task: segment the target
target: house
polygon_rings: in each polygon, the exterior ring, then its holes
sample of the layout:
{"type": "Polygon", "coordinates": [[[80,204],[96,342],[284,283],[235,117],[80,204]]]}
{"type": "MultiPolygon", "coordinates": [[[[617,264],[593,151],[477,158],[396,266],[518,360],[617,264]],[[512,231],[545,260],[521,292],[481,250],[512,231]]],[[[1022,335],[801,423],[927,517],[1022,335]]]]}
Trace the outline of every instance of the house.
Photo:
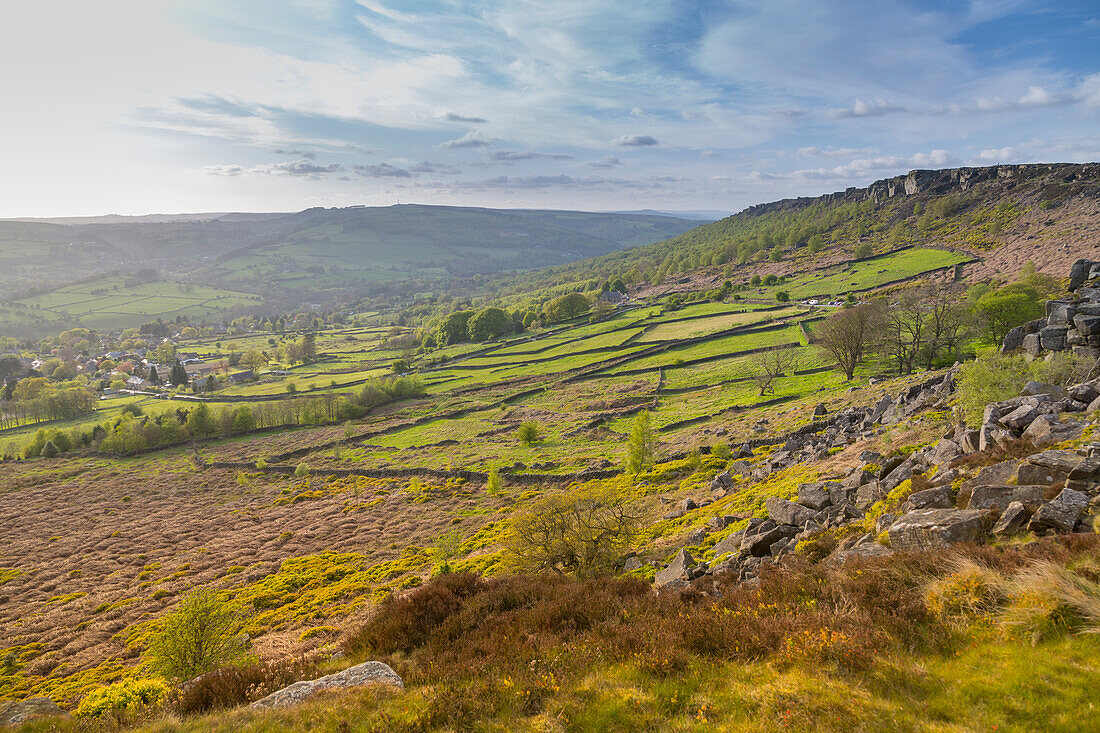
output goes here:
{"type": "Polygon", "coordinates": [[[184,364],[185,370],[190,378],[205,377],[217,373],[228,371],[229,367],[227,360],[218,360],[220,361],[184,364]]]}
{"type": "Polygon", "coordinates": [[[148,389],[155,386],[145,378],[135,376],[131,376],[126,381],[127,388],[131,389],[140,390],[148,389]]]}
{"type": "Polygon", "coordinates": [[[623,294],[613,290],[609,290],[600,293],[598,297],[598,302],[606,302],[612,305],[618,305],[626,301],[626,298],[623,294]]]}
{"type": "Polygon", "coordinates": [[[217,377],[212,374],[205,376],[192,378],[191,387],[195,392],[207,390],[214,388],[218,385],[217,377]]]}
{"type": "Polygon", "coordinates": [[[233,384],[239,384],[244,382],[254,380],[254,374],[252,370],[245,370],[229,375],[229,381],[233,384]]]}

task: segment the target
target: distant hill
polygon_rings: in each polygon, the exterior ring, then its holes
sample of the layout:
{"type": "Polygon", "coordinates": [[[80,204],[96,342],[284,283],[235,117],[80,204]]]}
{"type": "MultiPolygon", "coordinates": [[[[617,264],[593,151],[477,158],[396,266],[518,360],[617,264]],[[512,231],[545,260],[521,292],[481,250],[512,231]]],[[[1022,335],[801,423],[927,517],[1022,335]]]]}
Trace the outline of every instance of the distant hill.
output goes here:
{"type": "MultiPolygon", "coordinates": [[[[209,287],[235,294],[217,300],[240,304],[242,292],[262,295],[267,303],[282,308],[357,292],[369,284],[397,281],[433,281],[505,271],[521,271],[561,264],[668,239],[692,228],[696,221],[657,214],[621,214],[542,210],[510,210],[443,206],[401,205],[385,207],[313,208],[293,213],[208,213],[0,220],[0,305],[0,328],[25,334],[20,324],[37,323],[34,332],[82,324],[86,313],[110,311],[110,323],[140,322],[143,316],[175,317],[172,308],[134,313],[124,301],[125,289],[118,292],[119,304],[80,301],[70,308],[68,296],[43,299],[42,295],[90,282],[77,290],[102,291],[100,280],[153,270],[171,293],[186,285],[209,287]]],[[[112,292],[124,286],[110,279],[112,292]]]]}

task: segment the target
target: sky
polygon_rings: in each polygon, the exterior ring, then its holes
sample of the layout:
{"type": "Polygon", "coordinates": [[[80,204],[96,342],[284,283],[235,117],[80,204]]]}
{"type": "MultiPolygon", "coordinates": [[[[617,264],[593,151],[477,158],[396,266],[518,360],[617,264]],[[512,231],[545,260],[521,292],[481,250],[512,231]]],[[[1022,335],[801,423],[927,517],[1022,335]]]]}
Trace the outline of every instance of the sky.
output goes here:
{"type": "Polygon", "coordinates": [[[220,211],[292,211],[310,207],[410,203],[601,210],[738,210],[754,203],[839,190],[919,168],[1100,159],[1100,4],[1094,0],[1057,1],[745,0],[181,0],[36,0],[7,6],[0,34],[1,217],[220,211]]]}

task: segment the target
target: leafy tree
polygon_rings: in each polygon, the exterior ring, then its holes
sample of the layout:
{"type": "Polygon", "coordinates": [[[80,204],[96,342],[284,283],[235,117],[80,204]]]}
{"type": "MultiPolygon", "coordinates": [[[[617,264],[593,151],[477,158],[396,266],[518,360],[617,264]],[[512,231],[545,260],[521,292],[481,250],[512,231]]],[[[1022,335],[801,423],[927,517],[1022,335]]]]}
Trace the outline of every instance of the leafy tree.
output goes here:
{"type": "Polygon", "coordinates": [[[244,352],[240,358],[240,363],[251,370],[256,371],[268,363],[268,357],[264,352],[258,349],[251,349],[244,352]]]}
{"type": "Polygon", "coordinates": [[[789,376],[797,369],[800,361],[798,349],[790,348],[780,348],[757,352],[749,358],[749,380],[758,387],[760,396],[775,392],[773,384],[776,379],[784,375],[789,376]]]}
{"type": "Polygon", "coordinates": [[[476,312],[473,310],[462,310],[453,312],[447,316],[439,327],[440,339],[443,344],[449,344],[458,343],[467,339],[469,334],[468,328],[469,322],[476,312]]]}
{"type": "Polygon", "coordinates": [[[588,485],[570,493],[555,493],[544,496],[516,515],[512,522],[512,533],[509,547],[518,568],[530,573],[549,572],[587,576],[595,576],[612,572],[617,562],[630,547],[637,536],[646,510],[645,506],[617,487],[588,485]]]}
{"type": "Polygon", "coordinates": [[[512,326],[512,318],[503,310],[496,307],[487,307],[477,312],[469,319],[467,329],[470,340],[476,342],[487,341],[498,337],[508,332],[512,326]]]}
{"type": "Polygon", "coordinates": [[[637,475],[652,465],[656,440],[649,410],[642,410],[634,419],[628,441],[627,450],[626,468],[628,473],[637,475]]]}
{"type": "Polygon", "coordinates": [[[206,437],[213,434],[216,429],[214,419],[209,407],[206,403],[200,403],[190,411],[187,420],[187,427],[191,434],[196,437],[206,437]]]}
{"type": "Polygon", "coordinates": [[[236,433],[249,431],[256,427],[256,421],[253,412],[249,406],[245,405],[240,405],[233,410],[232,419],[231,430],[236,433]]]}
{"type": "Polygon", "coordinates": [[[863,259],[871,256],[874,248],[870,242],[861,242],[855,246],[853,250],[853,257],[856,259],[863,259]]]}
{"type": "Polygon", "coordinates": [[[197,588],[183,598],[176,610],[165,617],[158,630],[153,634],[149,648],[149,655],[153,667],[166,678],[178,682],[185,681],[223,666],[243,661],[247,655],[242,633],[246,619],[239,607],[223,599],[213,589],[197,588]]]}
{"type": "Polygon", "coordinates": [[[772,286],[778,283],[779,279],[777,275],[773,274],[768,274],[763,278],[762,283],[765,286],[772,286]]]}
{"type": "Polygon", "coordinates": [[[782,303],[789,302],[790,296],[788,292],[784,291],[778,291],[774,294],[777,301],[782,303]]]}
{"type": "Polygon", "coordinates": [[[626,285],[621,278],[617,278],[611,282],[610,287],[611,290],[618,292],[622,294],[626,294],[627,290],[626,285]]]}
{"type": "Polygon", "coordinates": [[[311,363],[316,360],[316,339],[315,334],[311,332],[306,334],[299,340],[298,345],[300,352],[300,358],[303,363],[311,363]]]}
{"type": "Polygon", "coordinates": [[[761,277],[758,275],[753,275],[750,281],[750,286],[754,287],[758,287],[761,285],[762,281],[761,277]]]}
{"type": "Polygon", "coordinates": [[[814,234],[809,240],[807,246],[808,251],[815,253],[819,252],[825,248],[825,242],[823,237],[819,234],[814,234]]]}
{"type": "Polygon", "coordinates": [[[555,323],[575,318],[589,311],[590,304],[587,298],[581,293],[569,293],[553,300],[546,307],[544,313],[544,322],[549,323],[555,323]]]}
{"type": "Polygon", "coordinates": [[[1031,286],[1021,283],[1013,283],[1002,288],[990,291],[979,297],[974,307],[974,311],[985,339],[995,345],[1002,341],[1009,330],[1018,325],[1042,317],[1044,295],[1031,286]]]}

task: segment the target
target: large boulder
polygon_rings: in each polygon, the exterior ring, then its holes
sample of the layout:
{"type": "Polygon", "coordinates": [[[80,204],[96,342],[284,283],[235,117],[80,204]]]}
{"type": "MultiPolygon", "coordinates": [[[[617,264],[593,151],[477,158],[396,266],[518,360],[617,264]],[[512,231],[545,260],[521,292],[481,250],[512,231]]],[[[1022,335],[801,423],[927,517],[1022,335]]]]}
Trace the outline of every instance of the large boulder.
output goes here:
{"type": "Polygon", "coordinates": [[[35,697],[22,700],[9,702],[0,702],[0,727],[20,725],[35,718],[45,716],[63,716],[68,717],[68,713],[59,707],[52,699],[45,697],[35,697]]]}
{"type": "Polygon", "coordinates": [[[951,508],[954,504],[954,499],[950,486],[941,486],[916,492],[910,495],[906,500],[903,507],[904,512],[920,509],[939,508],[951,508]]]}
{"type": "Polygon", "coordinates": [[[886,529],[891,548],[897,550],[913,550],[936,549],[963,542],[975,542],[982,538],[990,523],[986,512],[974,510],[936,509],[926,509],[909,512],[896,520],[886,529]]]}
{"type": "Polygon", "coordinates": [[[1076,453],[1066,450],[1045,450],[1039,453],[1028,456],[1025,460],[1030,464],[1067,475],[1075,468],[1080,461],[1080,457],[1076,453]]]}
{"type": "Polygon", "coordinates": [[[390,667],[384,663],[376,661],[371,661],[310,681],[299,681],[252,703],[251,708],[276,708],[287,707],[302,702],[319,690],[328,689],[339,689],[376,684],[389,685],[400,689],[404,687],[401,677],[390,667]]]}
{"type": "Polygon", "coordinates": [[[814,511],[819,511],[828,506],[831,502],[829,492],[824,488],[822,484],[803,484],[799,489],[797,503],[814,511]]]}
{"type": "Polygon", "coordinates": [[[686,577],[691,568],[695,567],[695,561],[686,549],[681,549],[666,568],[656,573],[655,578],[655,585],[659,586],[663,586],[686,577]]]}
{"type": "Polygon", "coordinates": [[[1033,407],[1025,404],[1018,407],[1000,419],[1000,423],[1006,427],[1019,432],[1024,431],[1039,414],[1037,410],[1033,407]]]}
{"type": "Polygon", "coordinates": [[[1017,502],[1032,510],[1036,509],[1042,502],[1047,486],[1039,485],[996,485],[992,486],[980,486],[974,488],[967,504],[966,509],[983,510],[995,509],[999,512],[1003,512],[1010,504],[1017,502]]]}
{"type": "Polygon", "coordinates": [[[817,521],[818,513],[800,504],[775,497],[769,497],[764,501],[769,515],[777,524],[802,527],[807,521],[817,521]]]}
{"type": "Polygon", "coordinates": [[[1036,511],[1028,525],[1028,530],[1035,531],[1054,530],[1059,532],[1068,533],[1073,531],[1080,517],[1088,506],[1089,498],[1086,494],[1068,488],[1062,490],[1053,500],[1044,504],[1036,511]]]}
{"type": "Polygon", "coordinates": [[[1018,532],[1024,525],[1027,521],[1028,515],[1026,508],[1021,502],[1015,501],[1009,504],[995,524],[991,532],[994,535],[1003,537],[1012,535],[1018,532]]]}

